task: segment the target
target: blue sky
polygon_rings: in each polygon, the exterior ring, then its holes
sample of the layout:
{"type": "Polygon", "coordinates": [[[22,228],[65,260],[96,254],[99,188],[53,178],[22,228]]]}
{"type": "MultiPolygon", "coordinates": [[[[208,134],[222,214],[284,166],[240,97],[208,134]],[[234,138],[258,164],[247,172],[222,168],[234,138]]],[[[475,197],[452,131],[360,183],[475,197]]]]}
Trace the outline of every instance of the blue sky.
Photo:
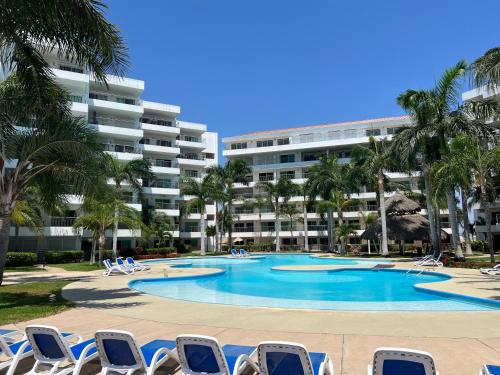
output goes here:
{"type": "Polygon", "coordinates": [[[472,60],[500,42],[500,0],[484,0],[480,2],[457,0],[379,0],[308,0],[148,0],[108,0],[108,18],[121,28],[130,50],[131,66],[127,76],[147,81],[143,99],[182,105],[182,119],[207,123],[210,129],[219,132],[220,138],[252,131],[398,115],[403,113],[395,102],[395,97],[407,88],[425,88],[431,86],[442,70],[461,59],[472,60]]]}

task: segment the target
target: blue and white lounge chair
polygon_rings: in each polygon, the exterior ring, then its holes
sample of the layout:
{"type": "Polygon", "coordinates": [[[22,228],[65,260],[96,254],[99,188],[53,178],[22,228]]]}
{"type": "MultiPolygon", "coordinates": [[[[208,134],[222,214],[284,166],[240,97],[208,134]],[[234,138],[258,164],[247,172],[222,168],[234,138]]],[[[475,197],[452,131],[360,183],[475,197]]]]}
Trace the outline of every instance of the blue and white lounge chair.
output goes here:
{"type": "Polygon", "coordinates": [[[329,357],[326,353],[314,352],[308,352],[306,348],[301,344],[288,342],[278,342],[261,342],[258,346],[258,361],[260,369],[260,374],[267,375],[284,375],[288,374],[321,375],[326,374],[333,375],[333,364],[329,357]]]}
{"type": "Polygon", "coordinates": [[[374,354],[373,364],[368,366],[368,375],[392,375],[397,374],[420,375],[440,375],[437,371],[431,354],[425,352],[402,348],[386,348],[378,348],[374,354]]]}
{"type": "Polygon", "coordinates": [[[492,365],[484,365],[479,374],[482,375],[500,375],[500,366],[492,365]]]}
{"type": "Polygon", "coordinates": [[[18,335],[22,336],[24,334],[20,331],[11,329],[0,329],[0,336],[7,338],[13,337],[18,335]]]}
{"type": "Polygon", "coordinates": [[[26,326],[26,335],[34,354],[35,364],[28,374],[33,375],[47,373],[45,368],[40,369],[40,366],[49,367],[48,375],[64,375],[68,374],[79,375],[83,366],[98,356],[94,338],[72,345],[64,338],[57,328],[48,326],[38,325],[26,326]]]}
{"type": "Polygon", "coordinates": [[[240,257],[240,255],[236,249],[231,249],[231,256],[234,257],[240,257]]]}
{"type": "Polygon", "coordinates": [[[128,271],[129,273],[133,273],[137,270],[135,266],[131,266],[125,263],[122,258],[117,258],[116,261],[116,265],[122,269],[128,271]]]}
{"type": "Polygon", "coordinates": [[[239,252],[241,257],[248,257],[249,255],[249,253],[244,249],[240,249],[239,252]]]}
{"type": "Polygon", "coordinates": [[[172,359],[179,363],[175,351],[176,344],[174,340],[154,340],[144,345],[139,348],[134,337],[130,332],[115,330],[101,330],[96,332],[95,337],[102,368],[101,374],[104,375],[109,371],[125,372],[129,375],[136,371],[150,375],[154,374],[155,371],[169,359],[172,359]]]}
{"type": "Polygon", "coordinates": [[[117,274],[123,274],[127,275],[132,273],[134,273],[127,268],[128,267],[117,265],[119,264],[113,265],[111,261],[112,260],[107,259],[103,261],[104,266],[105,265],[106,269],[103,273],[103,276],[109,276],[114,273],[117,274]]]}
{"type": "Polygon", "coordinates": [[[219,375],[235,375],[239,374],[249,366],[253,367],[253,370],[258,373],[259,369],[250,358],[257,351],[255,346],[225,345],[221,347],[217,340],[213,337],[193,335],[181,335],[176,338],[178,356],[182,374],[189,375],[200,375],[204,374],[219,375]]]}
{"type": "Polygon", "coordinates": [[[126,260],[126,264],[130,267],[135,268],[135,269],[140,271],[143,270],[149,270],[152,268],[149,266],[141,263],[135,262],[135,260],[131,257],[127,257],[126,260]]]}
{"type": "Polygon", "coordinates": [[[496,264],[494,267],[486,268],[480,268],[480,272],[483,274],[492,275],[500,275],[500,264],[496,264]]]}
{"type": "MultiPolygon", "coordinates": [[[[33,350],[25,335],[18,341],[14,342],[9,341],[11,337],[0,336],[0,357],[5,357],[6,359],[0,363],[0,371],[6,369],[7,369],[6,375],[11,375],[15,372],[20,361],[33,355],[33,350]]],[[[76,339],[80,340],[80,337],[70,333],[62,333],[62,335],[65,340],[76,339]]]]}

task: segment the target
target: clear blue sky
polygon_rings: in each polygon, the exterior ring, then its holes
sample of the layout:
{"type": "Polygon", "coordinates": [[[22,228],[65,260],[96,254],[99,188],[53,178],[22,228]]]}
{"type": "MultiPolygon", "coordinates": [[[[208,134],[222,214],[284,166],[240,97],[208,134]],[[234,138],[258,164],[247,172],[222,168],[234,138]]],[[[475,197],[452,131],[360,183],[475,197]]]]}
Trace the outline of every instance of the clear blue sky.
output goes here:
{"type": "Polygon", "coordinates": [[[109,6],[108,18],[121,28],[130,50],[131,66],[128,76],[146,81],[144,99],[182,105],[181,119],[207,123],[210,129],[219,132],[220,138],[251,131],[398,115],[403,113],[395,103],[395,97],[407,88],[425,88],[431,86],[442,70],[461,59],[472,60],[500,42],[500,0],[471,1],[457,0],[358,0],[245,0],[105,0],[109,6]]]}

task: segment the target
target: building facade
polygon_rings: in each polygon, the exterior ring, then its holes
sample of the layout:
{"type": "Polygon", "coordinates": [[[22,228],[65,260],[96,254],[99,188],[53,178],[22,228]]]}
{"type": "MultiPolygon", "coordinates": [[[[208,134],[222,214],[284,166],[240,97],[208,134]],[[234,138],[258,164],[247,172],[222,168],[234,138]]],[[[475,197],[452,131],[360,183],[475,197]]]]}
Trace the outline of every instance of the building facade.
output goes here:
{"type": "MultiPolygon", "coordinates": [[[[218,133],[209,132],[205,124],[183,121],[179,119],[181,108],[176,105],[141,100],[146,82],[140,80],[107,76],[107,86],[95,81],[92,74],[83,68],[62,60],[55,55],[50,55],[45,57],[51,66],[55,81],[70,93],[72,114],[82,118],[97,131],[105,151],[124,162],[136,159],[148,159],[151,163],[155,179],[151,181],[142,181],[146,202],[140,202],[133,191],[124,186],[123,198],[129,206],[139,211],[146,209],[164,213],[171,217],[176,226],[174,236],[179,243],[199,247],[200,233],[200,215],[195,213],[180,218],[180,209],[185,199],[181,194],[179,183],[184,176],[200,179],[204,176],[207,167],[218,164],[218,133]]],[[[72,226],[82,204],[81,196],[68,196],[68,211],[61,217],[44,216],[43,236],[39,238],[27,228],[11,228],[10,248],[30,250],[37,249],[53,250],[66,249],[80,249],[90,247],[90,234],[85,231],[77,233],[72,226]]],[[[140,232],[124,228],[118,228],[118,248],[135,247],[135,239],[140,236],[140,232]]],[[[214,225],[215,206],[207,206],[208,225],[214,225]]],[[[108,231],[106,248],[110,248],[111,231],[108,231]]]]}
{"type": "MultiPolygon", "coordinates": [[[[351,150],[356,145],[367,145],[370,137],[391,139],[400,127],[411,126],[411,119],[406,116],[347,122],[258,132],[223,138],[224,147],[223,154],[228,160],[238,159],[245,160],[252,169],[251,183],[247,186],[240,184],[236,185],[239,199],[235,203],[235,221],[233,238],[239,237],[246,242],[264,241],[271,242],[275,239],[275,215],[271,206],[263,210],[260,222],[257,209],[248,208],[246,201],[261,193],[257,187],[259,182],[275,181],[284,175],[301,186],[306,182],[309,168],[319,162],[319,156],[326,154],[337,154],[339,163],[348,163],[351,159],[351,150]]],[[[359,193],[350,196],[357,203],[344,212],[344,222],[348,224],[360,234],[364,228],[362,215],[371,212],[377,212],[376,193],[365,188],[359,193]]],[[[302,214],[304,200],[302,196],[291,197],[291,202],[296,204],[300,213],[290,229],[290,220],[285,217],[280,219],[280,229],[281,248],[294,247],[303,248],[305,239],[304,230],[304,218],[302,214]]],[[[319,249],[327,245],[327,221],[312,207],[307,214],[307,225],[309,249],[319,249]]],[[[419,174],[387,173],[390,179],[398,182],[407,189],[418,191],[419,174]]],[[[441,216],[442,228],[448,228],[446,211],[442,211],[441,216]]],[[[336,226],[338,218],[335,212],[336,226]]]]}
{"type": "MultiPolygon", "coordinates": [[[[466,92],[462,94],[462,100],[466,102],[469,101],[494,101],[500,104],[500,87],[490,88],[484,86],[466,92]]],[[[493,237],[494,249],[500,249],[500,199],[498,199],[492,203],[490,208],[492,213],[491,226],[493,237]]],[[[486,240],[486,224],[484,210],[479,204],[474,204],[474,227],[476,236],[478,240],[486,240]]],[[[498,129],[497,135],[500,135],[500,120],[494,122],[494,123],[498,129]]]]}

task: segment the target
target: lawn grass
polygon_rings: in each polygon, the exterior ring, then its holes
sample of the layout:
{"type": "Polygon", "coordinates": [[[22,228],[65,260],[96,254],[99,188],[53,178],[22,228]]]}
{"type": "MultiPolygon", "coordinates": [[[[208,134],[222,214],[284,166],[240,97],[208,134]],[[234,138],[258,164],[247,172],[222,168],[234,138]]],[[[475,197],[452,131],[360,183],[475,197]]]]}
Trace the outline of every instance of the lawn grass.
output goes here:
{"type": "Polygon", "coordinates": [[[19,267],[6,267],[4,271],[7,272],[43,272],[47,270],[41,267],[31,266],[21,266],[19,267]]]}
{"type": "MultiPolygon", "coordinates": [[[[467,261],[476,262],[483,262],[490,263],[490,255],[488,254],[486,254],[486,256],[479,257],[475,256],[467,256],[466,259],[467,261]]],[[[495,255],[495,261],[500,261],[500,255],[495,255]]]]}
{"type": "Polygon", "coordinates": [[[87,262],[82,262],[78,263],[71,263],[53,264],[47,265],[51,267],[61,268],[67,271],[78,271],[82,272],[99,270],[103,269],[97,264],[92,264],[92,265],[87,262]]]}
{"type": "Polygon", "coordinates": [[[51,281],[49,282],[39,282],[2,286],[0,288],[0,325],[19,322],[49,316],[71,308],[73,304],[69,301],[63,299],[61,295],[61,291],[64,286],[72,281],[51,281]],[[49,300],[49,294],[56,294],[56,301],[51,303],[49,300]]]}

